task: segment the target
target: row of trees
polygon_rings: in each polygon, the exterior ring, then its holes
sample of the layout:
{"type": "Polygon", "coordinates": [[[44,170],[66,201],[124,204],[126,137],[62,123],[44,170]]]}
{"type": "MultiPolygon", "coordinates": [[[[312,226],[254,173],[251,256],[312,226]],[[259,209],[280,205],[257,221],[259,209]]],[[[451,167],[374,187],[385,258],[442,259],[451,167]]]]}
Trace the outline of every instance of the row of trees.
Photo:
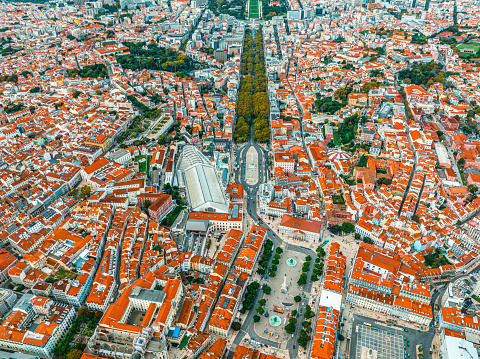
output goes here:
{"type": "Polygon", "coordinates": [[[312,274],[311,279],[313,282],[318,281],[320,276],[323,274],[324,263],[322,259],[323,259],[324,253],[323,251],[323,255],[321,252],[317,252],[317,258],[315,259],[315,263],[312,274]]]}
{"type": "Polygon", "coordinates": [[[329,231],[337,235],[339,234],[346,233],[351,233],[355,231],[355,229],[354,225],[348,222],[344,222],[341,226],[336,224],[329,225],[328,228],[329,231]]]}
{"type": "Polygon", "coordinates": [[[374,243],[374,241],[370,238],[366,236],[366,237],[361,238],[361,235],[359,233],[355,233],[355,239],[360,240],[360,239],[365,243],[373,245],[374,243]]]}
{"type": "Polygon", "coordinates": [[[253,120],[254,126],[254,139],[258,142],[265,142],[269,140],[270,132],[268,120],[269,112],[269,106],[268,95],[266,92],[266,83],[264,59],[263,44],[263,39],[261,31],[257,31],[254,42],[250,30],[247,30],[244,41],[244,47],[242,55],[241,71],[243,75],[240,82],[240,90],[237,102],[237,112],[238,118],[234,133],[235,142],[244,142],[248,139],[251,125],[253,120]]]}
{"type": "MultiPolygon", "coordinates": [[[[324,262],[320,259],[324,256],[324,252],[317,251],[317,258],[315,259],[315,263],[311,277],[310,276],[311,281],[315,282],[319,280],[319,275],[320,277],[323,273],[324,262]]],[[[309,254],[306,258],[304,263],[302,267],[302,273],[297,283],[300,286],[307,284],[307,273],[309,272],[312,258],[309,254]]]]}
{"type": "MultiPolygon", "coordinates": [[[[299,345],[305,348],[307,346],[308,342],[311,338],[312,330],[311,323],[309,320],[315,316],[315,313],[309,305],[306,305],[306,308],[304,316],[305,320],[301,324],[303,329],[300,331],[300,335],[297,341],[299,345]]],[[[289,334],[295,333],[297,320],[296,315],[297,317],[297,310],[293,310],[291,314],[292,314],[288,321],[288,323],[285,327],[285,331],[289,334]]]]}
{"type": "Polygon", "coordinates": [[[253,54],[253,38],[250,29],[247,29],[245,33],[243,50],[240,69],[242,76],[240,80],[240,89],[237,100],[237,112],[238,118],[234,133],[234,138],[236,142],[246,142],[249,136],[252,111],[252,88],[253,79],[252,75],[253,69],[253,64],[252,60],[253,54]]]}
{"type": "MultiPolygon", "coordinates": [[[[268,316],[268,314],[266,311],[265,306],[267,301],[263,298],[258,301],[259,306],[256,309],[257,314],[253,317],[254,322],[257,323],[260,321],[260,316],[264,314],[266,315],[264,316],[268,316]]],[[[262,286],[262,292],[264,288],[262,286]]],[[[271,292],[267,290],[269,294],[271,292]]],[[[265,286],[269,288],[271,287],[265,286]]]]}
{"type": "MultiPolygon", "coordinates": [[[[274,254],[274,259],[272,260],[272,264],[269,270],[268,271],[268,276],[270,277],[274,277],[276,276],[276,272],[278,268],[279,262],[280,264],[281,254],[283,253],[283,249],[279,247],[277,247],[276,252],[275,256],[274,254]]],[[[265,273],[265,269],[261,268],[260,268],[256,271],[261,275],[263,275],[265,273]]]]}
{"type": "Polygon", "coordinates": [[[73,321],[68,331],[57,344],[53,351],[56,356],[69,359],[78,359],[82,356],[85,345],[80,343],[72,346],[72,343],[75,339],[75,337],[78,333],[82,324],[86,324],[86,326],[82,333],[82,335],[89,337],[98,324],[103,314],[101,311],[96,312],[92,311],[85,307],[80,308],[76,318],[73,321]]]}
{"type": "MultiPolygon", "coordinates": [[[[306,320],[302,322],[302,329],[300,330],[300,334],[298,339],[297,340],[298,344],[304,348],[306,348],[308,344],[309,341],[311,340],[312,330],[311,322],[308,320],[306,320]]],[[[313,316],[314,314],[311,308],[307,304],[305,315],[305,319],[308,319],[312,317],[309,316],[313,316]],[[308,313],[309,317],[307,318],[308,313]]]]}
{"type": "MultiPolygon", "coordinates": [[[[306,348],[308,343],[311,339],[312,330],[311,323],[309,320],[315,316],[315,313],[307,303],[304,315],[304,320],[302,323],[302,328],[299,337],[297,341],[300,346],[306,348]]],[[[316,251],[317,257],[315,260],[315,265],[311,279],[313,281],[317,281],[319,275],[323,274],[323,262],[320,260],[325,256],[325,252],[323,248],[319,246],[316,251]]],[[[306,283],[306,279],[312,257],[310,256],[306,256],[302,269],[302,273],[297,284],[302,285],[306,283]]],[[[292,315],[285,327],[286,332],[289,334],[293,334],[296,330],[297,316],[297,310],[293,310],[291,314],[292,315]]],[[[293,298],[297,304],[301,301],[301,296],[298,295],[293,298]]]]}
{"type": "Polygon", "coordinates": [[[312,324],[309,320],[305,320],[302,324],[302,330],[300,330],[300,335],[297,340],[298,344],[299,345],[304,348],[306,348],[309,341],[310,341],[312,334],[312,324]]]}
{"type": "MultiPolygon", "coordinates": [[[[260,268],[256,272],[261,275],[265,274],[265,273],[268,268],[268,264],[271,257],[273,253],[272,250],[273,246],[273,242],[269,239],[268,238],[264,246],[264,250],[261,258],[259,264],[260,268]]],[[[278,251],[278,247],[277,250],[277,254],[279,254],[278,251]]]]}
{"type": "Polygon", "coordinates": [[[252,282],[247,286],[246,293],[243,300],[242,305],[240,312],[243,314],[248,310],[254,309],[253,308],[253,307],[258,290],[260,288],[260,284],[257,282],[252,282]]]}
{"type": "Polygon", "coordinates": [[[255,65],[254,68],[255,82],[258,84],[255,89],[254,98],[254,140],[258,142],[267,142],[270,137],[270,131],[268,119],[269,115],[269,104],[268,95],[266,91],[266,81],[264,56],[263,39],[262,29],[256,32],[255,41],[255,56],[254,61],[255,65]]]}
{"type": "MultiPolygon", "coordinates": [[[[253,318],[254,322],[257,323],[260,321],[260,315],[266,314],[264,315],[268,318],[268,312],[266,312],[265,307],[266,303],[266,299],[263,298],[258,301],[259,307],[255,308],[257,313],[253,318]]],[[[269,295],[271,292],[271,287],[266,284],[262,286],[262,291],[265,295],[269,295]]]]}

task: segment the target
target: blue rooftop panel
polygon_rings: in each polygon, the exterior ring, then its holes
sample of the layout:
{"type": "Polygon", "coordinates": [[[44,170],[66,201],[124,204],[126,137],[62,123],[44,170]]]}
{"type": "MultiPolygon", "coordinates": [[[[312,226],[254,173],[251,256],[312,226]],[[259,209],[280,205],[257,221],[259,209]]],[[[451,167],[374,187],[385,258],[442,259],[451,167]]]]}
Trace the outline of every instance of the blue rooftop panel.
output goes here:
{"type": "Polygon", "coordinates": [[[225,309],[228,307],[230,300],[230,298],[226,298],[222,305],[222,308],[225,309]]]}

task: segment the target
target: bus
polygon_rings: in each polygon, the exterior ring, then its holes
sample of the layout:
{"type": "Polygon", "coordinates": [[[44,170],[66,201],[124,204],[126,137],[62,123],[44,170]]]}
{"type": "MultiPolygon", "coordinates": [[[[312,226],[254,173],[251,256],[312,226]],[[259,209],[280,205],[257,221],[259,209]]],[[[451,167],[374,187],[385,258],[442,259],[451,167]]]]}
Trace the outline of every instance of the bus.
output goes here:
{"type": "Polygon", "coordinates": [[[371,327],[371,324],[366,322],[364,322],[363,325],[369,327],[371,327]]]}
{"type": "Polygon", "coordinates": [[[275,306],[274,307],[274,312],[280,313],[284,313],[284,310],[282,308],[275,306]]]}

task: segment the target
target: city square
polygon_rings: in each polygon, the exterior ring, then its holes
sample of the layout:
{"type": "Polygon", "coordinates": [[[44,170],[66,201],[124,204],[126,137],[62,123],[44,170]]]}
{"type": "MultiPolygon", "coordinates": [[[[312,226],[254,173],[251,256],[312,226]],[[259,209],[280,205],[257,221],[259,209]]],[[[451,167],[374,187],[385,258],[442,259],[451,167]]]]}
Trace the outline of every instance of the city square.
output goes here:
{"type": "Polygon", "coordinates": [[[369,358],[386,359],[404,359],[404,343],[403,336],[393,331],[386,331],[373,326],[367,326],[360,323],[357,324],[358,336],[356,348],[352,348],[350,359],[365,359],[369,358]]]}
{"type": "Polygon", "coordinates": [[[276,342],[283,343],[289,340],[293,336],[285,331],[284,327],[287,324],[293,310],[297,310],[299,315],[298,308],[300,303],[295,303],[294,296],[300,296],[304,302],[308,302],[308,297],[304,295],[302,287],[298,286],[297,282],[302,272],[302,265],[307,255],[287,249],[282,254],[275,277],[261,280],[261,287],[265,284],[271,287],[272,291],[269,295],[262,294],[262,298],[266,299],[265,311],[271,316],[276,316],[280,319],[281,325],[272,325],[268,317],[261,315],[260,321],[255,324],[255,331],[260,337],[264,337],[276,342]],[[287,290],[281,290],[286,279],[287,290]],[[277,311],[273,308],[277,306],[277,311]],[[279,310],[284,312],[280,314],[279,310]]]}

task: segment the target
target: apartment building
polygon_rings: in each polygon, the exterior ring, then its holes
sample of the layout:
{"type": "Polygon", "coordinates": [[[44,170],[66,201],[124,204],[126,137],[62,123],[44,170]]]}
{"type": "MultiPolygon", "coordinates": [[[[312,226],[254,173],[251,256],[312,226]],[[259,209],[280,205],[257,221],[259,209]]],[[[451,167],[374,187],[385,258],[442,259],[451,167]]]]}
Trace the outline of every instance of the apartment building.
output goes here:
{"type": "Polygon", "coordinates": [[[17,300],[17,296],[13,291],[6,289],[1,288],[3,289],[0,289],[0,315],[5,315],[8,311],[12,309],[17,300]]]}
{"type": "Polygon", "coordinates": [[[429,286],[416,282],[411,269],[404,267],[398,256],[384,249],[378,249],[371,245],[363,243],[360,246],[350,272],[349,286],[346,299],[348,303],[365,308],[372,311],[376,311],[396,317],[406,321],[410,321],[424,325],[429,325],[433,317],[430,301],[431,292],[429,286]]]}
{"type": "Polygon", "coordinates": [[[222,337],[216,340],[209,349],[208,349],[199,356],[199,359],[221,359],[223,356],[226,350],[227,340],[222,337]]]}
{"type": "Polygon", "coordinates": [[[406,97],[409,103],[413,104],[418,103],[422,104],[431,102],[432,100],[432,95],[419,86],[415,85],[409,85],[405,87],[405,91],[406,97]]]}
{"type": "Polygon", "coordinates": [[[112,275],[102,273],[98,273],[93,282],[92,286],[85,303],[88,309],[96,311],[100,311],[104,312],[109,305],[114,295],[117,285],[115,279],[112,275]]]}
{"type": "Polygon", "coordinates": [[[29,294],[25,294],[15,305],[11,312],[0,327],[0,347],[5,349],[39,356],[48,358],[53,355],[53,350],[59,341],[67,332],[75,316],[75,310],[73,306],[57,303],[46,297],[42,297],[29,294]],[[38,318],[41,320],[39,325],[32,323],[38,318]]]}
{"type": "Polygon", "coordinates": [[[167,194],[162,194],[148,207],[148,211],[151,218],[160,222],[165,218],[167,214],[171,212],[175,208],[175,204],[172,200],[172,196],[167,194]]]}
{"type": "Polygon", "coordinates": [[[253,225],[248,235],[245,239],[243,245],[240,250],[237,259],[235,263],[234,268],[240,271],[248,274],[252,274],[255,266],[257,262],[260,255],[261,250],[265,241],[267,237],[267,232],[266,228],[257,225],[253,225]]]}
{"type": "Polygon", "coordinates": [[[468,333],[476,336],[480,335],[480,324],[477,316],[475,314],[474,316],[462,313],[458,308],[447,307],[443,306],[440,310],[438,314],[438,324],[440,328],[453,330],[459,332],[466,334],[468,333]]]}
{"type": "Polygon", "coordinates": [[[210,333],[218,335],[224,338],[227,338],[229,331],[240,305],[240,300],[243,294],[243,288],[233,283],[226,283],[218,300],[215,308],[210,318],[208,327],[210,333]]]}
{"type": "MultiPolygon", "coordinates": [[[[216,231],[227,232],[233,229],[237,230],[241,230],[243,225],[242,214],[242,208],[240,204],[231,205],[231,213],[221,213],[199,212],[191,212],[188,217],[189,220],[196,220],[201,221],[205,223],[206,227],[212,231],[216,231]]],[[[188,230],[188,223],[187,228],[188,230]]]]}
{"type": "Polygon", "coordinates": [[[242,231],[231,229],[226,236],[224,244],[222,248],[216,257],[216,261],[225,265],[229,267],[233,264],[233,260],[237,254],[239,249],[242,242],[244,233],[242,231]]]}
{"type": "Polygon", "coordinates": [[[283,169],[286,172],[290,173],[294,173],[295,169],[295,161],[293,157],[293,154],[289,152],[276,152],[275,155],[274,159],[275,163],[275,168],[279,167],[283,169]]]}
{"type": "Polygon", "coordinates": [[[313,340],[312,349],[310,354],[310,358],[317,359],[334,358],[339,348],[337,341],[338,321],[339,315],[338,311],[330,308],[320,307],[318,313],[313,340]]]}
{"type": "Polygon", "coordinates": [[[426,284],[420,284],[412,281],[408,283],[403,283],[401,287],[400,293],[399,295],[425,304],[429,304],[431,300],[431,292],[430,285],[426,284]]]}
{"type": "Polygon", "coordinates": [[[71,281],[68,289],[65,296],[67,302],[71,305],[79,307],[82,306],[89,292],[93,282],[93,278],[89,275],[85,273],[81,273],[77,278],[71,281]]]}

